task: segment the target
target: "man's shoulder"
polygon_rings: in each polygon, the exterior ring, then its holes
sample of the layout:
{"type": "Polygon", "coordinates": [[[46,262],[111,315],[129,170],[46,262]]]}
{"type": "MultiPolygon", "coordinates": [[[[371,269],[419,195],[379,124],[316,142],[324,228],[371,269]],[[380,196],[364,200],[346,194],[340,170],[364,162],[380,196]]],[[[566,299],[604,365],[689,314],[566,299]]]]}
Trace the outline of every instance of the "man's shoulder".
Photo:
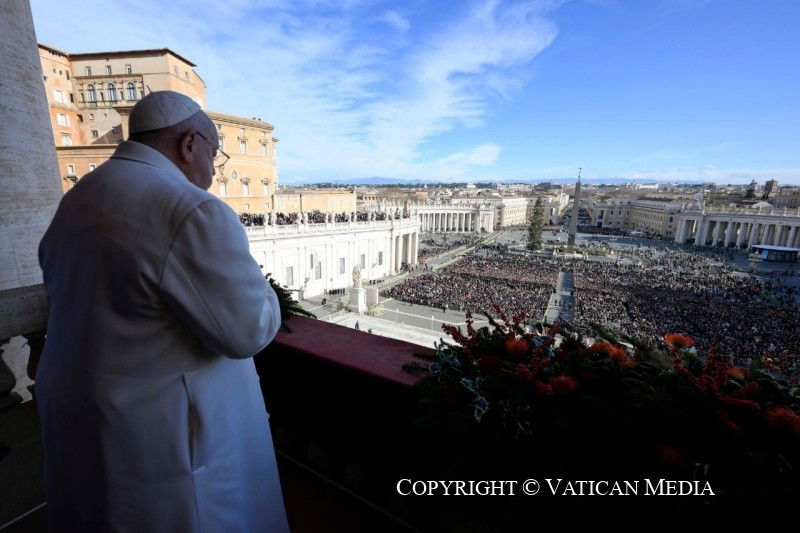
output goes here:
{"type": "Polygon", "coordinates": [[[190,209],[198,205],[211,200],[219,200],[216,196],[194,185],[184,176],[178,172],[142,161],[119,158],[111,158],[96,169],[91,177],[95,180],[103,180],[105,184],[104,191],[109,187],[114,188],[121,187],[130,194],[138,194],[158,196],[168,195],[178,202],[184,209],[190,209]]]}

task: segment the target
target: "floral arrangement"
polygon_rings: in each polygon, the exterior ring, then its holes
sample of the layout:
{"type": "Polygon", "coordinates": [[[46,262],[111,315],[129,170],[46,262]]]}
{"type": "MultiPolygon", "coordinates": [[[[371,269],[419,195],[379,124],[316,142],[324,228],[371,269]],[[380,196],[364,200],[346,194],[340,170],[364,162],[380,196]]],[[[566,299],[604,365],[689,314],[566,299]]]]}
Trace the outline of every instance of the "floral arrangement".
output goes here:
{"type": "Polygon", "coordinates": [[[466,442],[494,452],[481,457],[492,457],[516,470],[540,471],[543,464],[557,472],[648,476],[669,474],[681,479],[711,480],[724,494],[786,496],[796,490],[800,465],[800,392],[795,368],[777,365],[765,367],[764,361],[755,360],[746,368],[731,365],[732,358],[712,350],[702,355],[693,350],[694,339],[680,334],[665,335],[663,346],[653,346],[628,338],[620,340],[614,333],[600,328],[591,345],[564,326],[530,328],[522,314],[509,318],[496,306],[497,320],[489,316],[490,327],[476,328],[468,313],[465,332],[454,326],[442,325],[453,341],[439,343],[433,355],[416,354],[427,363],[411,363],[406,370],[425,375],[418,384],[421,399],[418,429],[453,444],[451,450],[466,442]]]}

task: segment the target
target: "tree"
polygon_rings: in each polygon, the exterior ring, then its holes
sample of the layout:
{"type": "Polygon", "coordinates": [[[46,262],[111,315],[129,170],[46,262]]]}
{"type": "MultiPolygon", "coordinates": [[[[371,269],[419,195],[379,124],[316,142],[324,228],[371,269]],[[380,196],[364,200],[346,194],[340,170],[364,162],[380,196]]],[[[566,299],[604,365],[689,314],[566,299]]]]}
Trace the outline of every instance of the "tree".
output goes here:
{"type": "Polygon", "coordinates": [[[527,248],[531,250],[539,250],[542,246],[542,234],[544,222],[544,208],[541,198],[538,198],[534,206],[533,213],[530,220],[530,224],[528,230],[528,239],[527,248]]]}

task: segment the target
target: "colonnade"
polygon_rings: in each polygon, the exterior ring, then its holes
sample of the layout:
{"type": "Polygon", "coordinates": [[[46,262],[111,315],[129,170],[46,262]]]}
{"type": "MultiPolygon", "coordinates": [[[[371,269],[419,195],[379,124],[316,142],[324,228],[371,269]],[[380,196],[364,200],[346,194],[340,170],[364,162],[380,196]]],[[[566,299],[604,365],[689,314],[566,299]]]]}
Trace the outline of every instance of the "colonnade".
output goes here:
{"type": "Polygon", "coordinates": [[[391,254],[392,252],[392,273],[400,272],[403,263],[413,266],[417,264],[419,241],[418,232],[413,232],[394,236],[392,239],[391,254]]]}
{"type": "Polygon", "coordinates": [[[474,211],[460,211],[450,212],[446,211],[424,212],[418,214],[420,222],[420,230],[424,232],[479,232],[484,228],[487,232],[492,231],[493,223],[491,212],[487,210],[478,212],[474,211]]]}
{"type": "Polygon", "coordinates": [[[742,218],[706,216],[700,217],[690,217],[683,217],[679,222],[675,238],[675,243],[684,243],[690,239],[694,239],[694,244],[698,246],[735,246],[740,247],[756,245],[770,245],[794,248],[800,247],[800,217],[762,217],[746,219],[742,218]]]}

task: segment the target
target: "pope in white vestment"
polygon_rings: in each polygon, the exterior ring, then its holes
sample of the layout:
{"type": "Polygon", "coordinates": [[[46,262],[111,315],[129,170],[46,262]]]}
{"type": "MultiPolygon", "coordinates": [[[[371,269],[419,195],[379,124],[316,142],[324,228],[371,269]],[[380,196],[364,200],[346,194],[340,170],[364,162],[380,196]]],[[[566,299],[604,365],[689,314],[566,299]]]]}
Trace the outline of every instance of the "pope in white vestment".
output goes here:
{"type": "Polygon", "coordinates": [[[282,532],[288,529],[268,420],[252,357],[272,341],[280,325],[279,303],[248,250],[247,238],[235,213],[219,199],[194,184],[161,152],[137,141],[122,142],[110,160],[80,180],[63,198],[53,221],[40,244],[39,256],[51,306],[44,352],[36,376],[35,393],[42,423],[50,526],[53,531],[186,532],[282,532]]]}

